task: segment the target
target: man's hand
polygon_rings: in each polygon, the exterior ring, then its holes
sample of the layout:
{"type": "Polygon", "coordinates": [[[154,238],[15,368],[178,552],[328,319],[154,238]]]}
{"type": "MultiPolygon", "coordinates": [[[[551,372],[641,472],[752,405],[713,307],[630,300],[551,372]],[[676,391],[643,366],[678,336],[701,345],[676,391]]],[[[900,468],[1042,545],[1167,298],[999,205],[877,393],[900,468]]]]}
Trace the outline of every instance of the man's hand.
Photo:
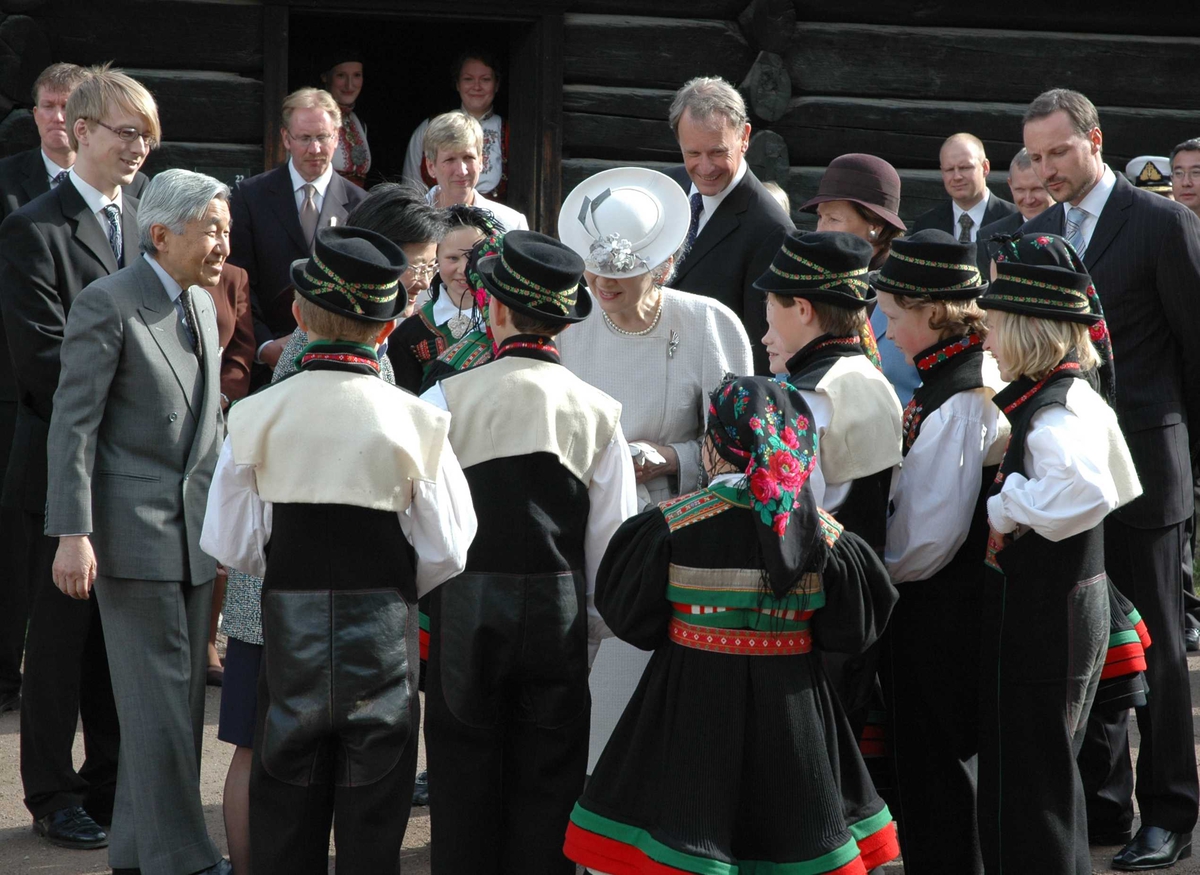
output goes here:
{"type": "Polygon", "coordinates": [[[259,355],[262,362],[274,370],[285,348],[286,340],[276,339],[264,345],[259,355]]]}
{"type": "Polygon", "coordinates": [[[89,598],[91,588],[97,573],[97,565],[94,552],[88,535],[59,537],[59,543],[53,563],[52,574],[55,585],[65,594],[73,598],[84,600],[89,598]]]}
{"type": "Polygon", "coordinates": [[[665,460],[663,464],[654,464],[647,461],[640,465],[635,461],[634,465],[635,481],[639,484],[646,483],[659,477],[670,475],[678,472],[678,456],[673,447],[654,443],[649,441],[639,441],[654,448],[665,460]]]}

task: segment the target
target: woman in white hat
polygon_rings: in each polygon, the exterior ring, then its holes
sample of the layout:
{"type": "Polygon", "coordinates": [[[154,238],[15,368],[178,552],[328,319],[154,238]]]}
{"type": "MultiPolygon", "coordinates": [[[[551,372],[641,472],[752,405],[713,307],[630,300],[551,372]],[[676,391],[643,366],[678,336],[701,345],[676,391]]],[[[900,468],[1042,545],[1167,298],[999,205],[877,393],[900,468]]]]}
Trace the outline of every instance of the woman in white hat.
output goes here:
{"type": "MultiPolygon", "coordinates": [[[[691,213],[686,195],[675,181],[656,171],[632,167],[607,170],[586,179],[569,194],[559,215],[559,238],[585,260],[587,285],[600,313],[559,335],[563,365],[622,404],[621,423],[633,451],[641,508],[700,488],[701,468],[700,444],[705,428],[708,398],[726,373],[753,374],[751,346],[737,315],[712,298],[667,288],[687,233],[691,213]]],[[[589,677],[593,703],[589,774],[632,693],[650,654],[611,638],[601,648],[589,677]]]]}

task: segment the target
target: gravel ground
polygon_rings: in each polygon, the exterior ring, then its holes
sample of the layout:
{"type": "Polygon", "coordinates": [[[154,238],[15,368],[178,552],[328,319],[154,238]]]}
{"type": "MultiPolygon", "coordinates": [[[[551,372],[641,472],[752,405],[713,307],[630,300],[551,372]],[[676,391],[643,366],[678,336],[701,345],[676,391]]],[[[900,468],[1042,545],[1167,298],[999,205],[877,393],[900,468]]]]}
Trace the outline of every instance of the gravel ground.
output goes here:
{"type": "MultiPolygon", "coordinates": [[[[23,805],[18,765],[19,753],[19,718],[16,712],[0,715],[0,875],[82,875],[86,873],[109,873],[106,851],[70,851],[53,847],[32,832],[30,818],[23,805]]],[[[217,740],[216,729],[220,690],[209,687],[206,704],[205,743],[201,779],[201,790],[210,834],[220,849],[225,850],[225,834],[221,811],[221,800],[224,778],[232,751],[230,746],[217,740]]],[[[406,875],[429,875],[429,813],[427,808],[414,809],[404,843],[401,868],[406,875]]],[[[1194,723],[1200,716],[1200,655],[1193,655],[1190,659],[1194,723]]],[[[1093,870],[1096,875],[1109,875],[1111,856],[1117,849],[1093,848],[1093,870]]],[[[1200,855],[1181,863],[1170,871],[1179,875],[1200,875],[1200,855]]],[[[76,734],[76,762],[82,761],[82,737],[76,734]]],[[[904,871],[900,864],[885,867],[888,875],[898,875],[904,871]]],[[[334,871],[335,852],[330,846],[330,872],[334,871]]],[[[425,755],[422,744],[419,763],[424,766],[425,755]]]]}

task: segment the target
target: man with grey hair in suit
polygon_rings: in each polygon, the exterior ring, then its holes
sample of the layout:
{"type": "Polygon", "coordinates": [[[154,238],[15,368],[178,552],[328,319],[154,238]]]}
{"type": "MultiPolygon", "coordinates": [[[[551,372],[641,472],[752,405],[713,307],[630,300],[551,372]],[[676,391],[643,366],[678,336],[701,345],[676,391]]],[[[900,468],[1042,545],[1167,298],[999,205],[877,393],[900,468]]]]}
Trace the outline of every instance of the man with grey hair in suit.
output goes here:
{"type": "Polygon", "coordinates": [[[202,288],[216,285],[229,249],[229,189],[215,179],[185,170],[169,170],[152,179],[139,204],[138,229],[142,257],[82,290],[69,313],[61,352],[62,374],[55,396],[48,443],[49,473],[45,534],[59,539],[52,572],[56,586],[73,599],[88,599],[94,590],[102,617],[121,731],[121,747],[110,849],[113,870],[138,870],[145,875],[232,872],[207,834],[199,791],[207,642],[216,561],[201,552],[199,542],[208,491],[220,444],[219,351],[214,303],[202,288]]]}

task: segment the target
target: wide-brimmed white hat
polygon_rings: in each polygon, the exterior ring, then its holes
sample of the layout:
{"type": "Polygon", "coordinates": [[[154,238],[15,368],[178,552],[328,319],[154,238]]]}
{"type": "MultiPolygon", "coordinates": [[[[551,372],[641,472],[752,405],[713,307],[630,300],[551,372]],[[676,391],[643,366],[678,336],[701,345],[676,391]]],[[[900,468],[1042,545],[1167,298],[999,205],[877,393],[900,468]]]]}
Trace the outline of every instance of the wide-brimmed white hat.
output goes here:
{"type": "Polygon", "coordinates": [[[583,258],[588,271],[599,276],[619,279],[643,274],[663,263],[678,250],[686,238],[691,216],[688,198],[678,183],[660,172],[643,168],[623,167],[599,172],[581,183],[568,195],[559,214],[558,229],[560,240],[583,258]]]}

